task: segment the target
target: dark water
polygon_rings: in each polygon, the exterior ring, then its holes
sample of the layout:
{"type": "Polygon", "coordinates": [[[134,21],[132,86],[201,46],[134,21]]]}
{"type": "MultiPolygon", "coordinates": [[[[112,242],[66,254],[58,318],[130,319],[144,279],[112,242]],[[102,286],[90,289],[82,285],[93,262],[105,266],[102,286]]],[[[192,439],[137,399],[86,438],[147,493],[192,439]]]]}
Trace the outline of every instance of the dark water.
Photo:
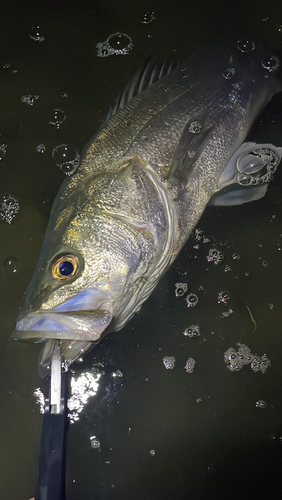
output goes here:
{"type": "MultiPolygon", "coordinates": [[[[121,332],[108,337],[87,356],[82,364],[73,366],[76,373],[90,371],[94,364],[104,363],[98,393],[90,400],[69,432],[67,490],[67,500],[143,499],[281,499],[282,435],[282,407],[281,386],[282,374],[281,297],[282,214],[281,205],[282,171],[280,167],[263,200],[239,207],[227,208],[207,208],[198,226],[210,241],[191,239],[141,311],[121,332]],[[267,354],[272,366],[263,374],[245,366],[238,372],[230,372],[224,362],[224,352],[238,342],[246,344],[255,355],[267,354]],[[175,282],[189,282],[189,291],[198,294],[199,304],[193,309],[188,309],[184,298],[175,296],[175,282]],[[208,249],[215,246],[226,256],[219,266],[207,262],[208,249]],[[201,336],[193,338],[183,336],[182,331],[192,324],[199,324],[201,336]],[[175,356],[176,364],[174,370],[166,370],[162,362],[163,356],[175,356]],[[230,297],[227,307],[217,303],[217,293],[225,289],[230,297]],[[197,360],[193,374],[186,373],[184,366],[189,356],[197,360]],[[101,441],[100,451],[91,448],[89,438],[94,435],[101,441]],[[112,376],[118,369],[123,373],[123,381],[112,376]],[[266,408],[255,407],[258,400],[266,402],[266,408]],[[233,312],[227,317],[220,317],[230,308],[233,312]],[[232,259],[235,252],[241,259],[232,259]]],[[[34,494],[42,417],[32,393],[42,384],[36,369],[39,347],[7,342],[17,317],[20,300],[32,274],[42,240],[52,202],[64,176],[51,159],[52,148],[63,143],[72,144],[79,152],[98,128],[120,90],[146,57],[151,56],[172,60],[184,60],[200,44],[219,40],[226,43],[242,37],[257,40],[282,56],[282,14],[280,1],[209,2],[157,1],[153,2],[83,1],[77,2],[2,2],[0,21],[1,50],[0,63],[0,144],[7,144],[6,155],[0,162],[0,193],[9,192],[19,200],[21,210],[12,225],[0,222],[0,322],[1,328],[0,499],[26,500],[34,494]],[[128,56],[96,57],[96,44],[118,30],[132,37],[135,48],[128,56]],[[65,111],[66,120],[58,130],[48,124],[56,107],[65,111]],[[39,25],[45,40],[41,43],[29,39],[30,27],[39,25]],[[20,101],[24,94],[40,95],[32,107],[20,101]],[[16,272],[3,267],[8,257],[16,258],[16,272]],[[141,23],[145,13],[154,11],[156,19],[150,24],[141,23]],[[41,142],[47,147],[44,155],[34,150],[41,142]]],[[[277,95],[252,130],[248,139],[282,145],[282,97],[277,95]]]]}

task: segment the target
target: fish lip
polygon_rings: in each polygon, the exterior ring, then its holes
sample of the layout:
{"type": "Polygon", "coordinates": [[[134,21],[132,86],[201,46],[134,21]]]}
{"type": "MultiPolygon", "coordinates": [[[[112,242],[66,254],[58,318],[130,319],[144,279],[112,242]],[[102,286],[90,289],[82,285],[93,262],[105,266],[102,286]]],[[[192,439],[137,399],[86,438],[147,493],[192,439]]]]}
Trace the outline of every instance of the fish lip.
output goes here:
{"type": "Polygon", "coordinates": [[[113,317],[111,312],[104,310],[93,310],[87,311],[72,311],[68,313],[48,311],[41,311],[27,314],[16,323],[16,327],[11,336],[12,339],[26,341],[44,341],[48,339],[65,340],[88,342],[97,342],[111,322],[113,317]]]}

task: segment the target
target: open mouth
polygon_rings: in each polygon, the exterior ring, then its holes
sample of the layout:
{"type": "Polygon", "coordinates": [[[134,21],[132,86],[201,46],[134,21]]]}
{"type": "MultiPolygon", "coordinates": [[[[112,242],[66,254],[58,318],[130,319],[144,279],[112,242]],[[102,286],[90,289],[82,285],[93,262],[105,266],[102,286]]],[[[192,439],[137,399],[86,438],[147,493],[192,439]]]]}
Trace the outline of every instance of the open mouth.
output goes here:
{"type": "Polygon", "coordinates": [[[48,339],[65,340],[88,342],[94,342],[100,339],[102,334],[112,321],[112,314],[105,310],[73,311],[67,313],[63,312],[44,311],[33,313],[29,313],[17,322],[16,327],[11,336],[12,339],[26,341],[43,341],[48,339]]]}

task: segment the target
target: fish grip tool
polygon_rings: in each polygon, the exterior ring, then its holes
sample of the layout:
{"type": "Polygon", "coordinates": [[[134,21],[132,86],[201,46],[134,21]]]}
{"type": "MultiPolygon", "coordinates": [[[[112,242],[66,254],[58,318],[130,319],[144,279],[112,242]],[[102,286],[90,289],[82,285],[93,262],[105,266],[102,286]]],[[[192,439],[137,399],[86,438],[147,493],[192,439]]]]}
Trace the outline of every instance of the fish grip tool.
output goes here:
{"type": "Polygon", "coordinates": [[[45,379],[47,384],[48,396],[45,400],[45,412],[43,417],[40,450],[38,476],[35,500],[65,500],[66,449],[67,439],[67,433],[69,425],[67,403],[69,396],[69,373],[66,371],[62,371],[61,354],[59,343],[55,341],[51,361],[51,371],[49,376],[45,379]]]}

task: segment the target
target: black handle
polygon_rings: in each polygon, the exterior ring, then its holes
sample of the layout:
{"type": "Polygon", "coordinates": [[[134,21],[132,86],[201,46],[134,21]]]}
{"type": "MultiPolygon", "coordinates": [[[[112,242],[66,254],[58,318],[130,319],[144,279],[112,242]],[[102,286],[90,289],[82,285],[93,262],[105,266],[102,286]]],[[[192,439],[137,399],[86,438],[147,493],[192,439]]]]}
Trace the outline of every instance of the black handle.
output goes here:
{"type": "MultiPolygon", "coordinates": [[[[67,402],[69,395],[69,381],[68,372],[62,373],[61,386],[61,394],[62,406],[61,413],[55,414],[47,412],[44,415],[42,428],[38,479],[35,500],[65,500],[66,451],[67,439],[67,433],[69,425],[67,406],[67,402]]],[[[50,376],[47,382],[50,387],[50,376]]]]}

